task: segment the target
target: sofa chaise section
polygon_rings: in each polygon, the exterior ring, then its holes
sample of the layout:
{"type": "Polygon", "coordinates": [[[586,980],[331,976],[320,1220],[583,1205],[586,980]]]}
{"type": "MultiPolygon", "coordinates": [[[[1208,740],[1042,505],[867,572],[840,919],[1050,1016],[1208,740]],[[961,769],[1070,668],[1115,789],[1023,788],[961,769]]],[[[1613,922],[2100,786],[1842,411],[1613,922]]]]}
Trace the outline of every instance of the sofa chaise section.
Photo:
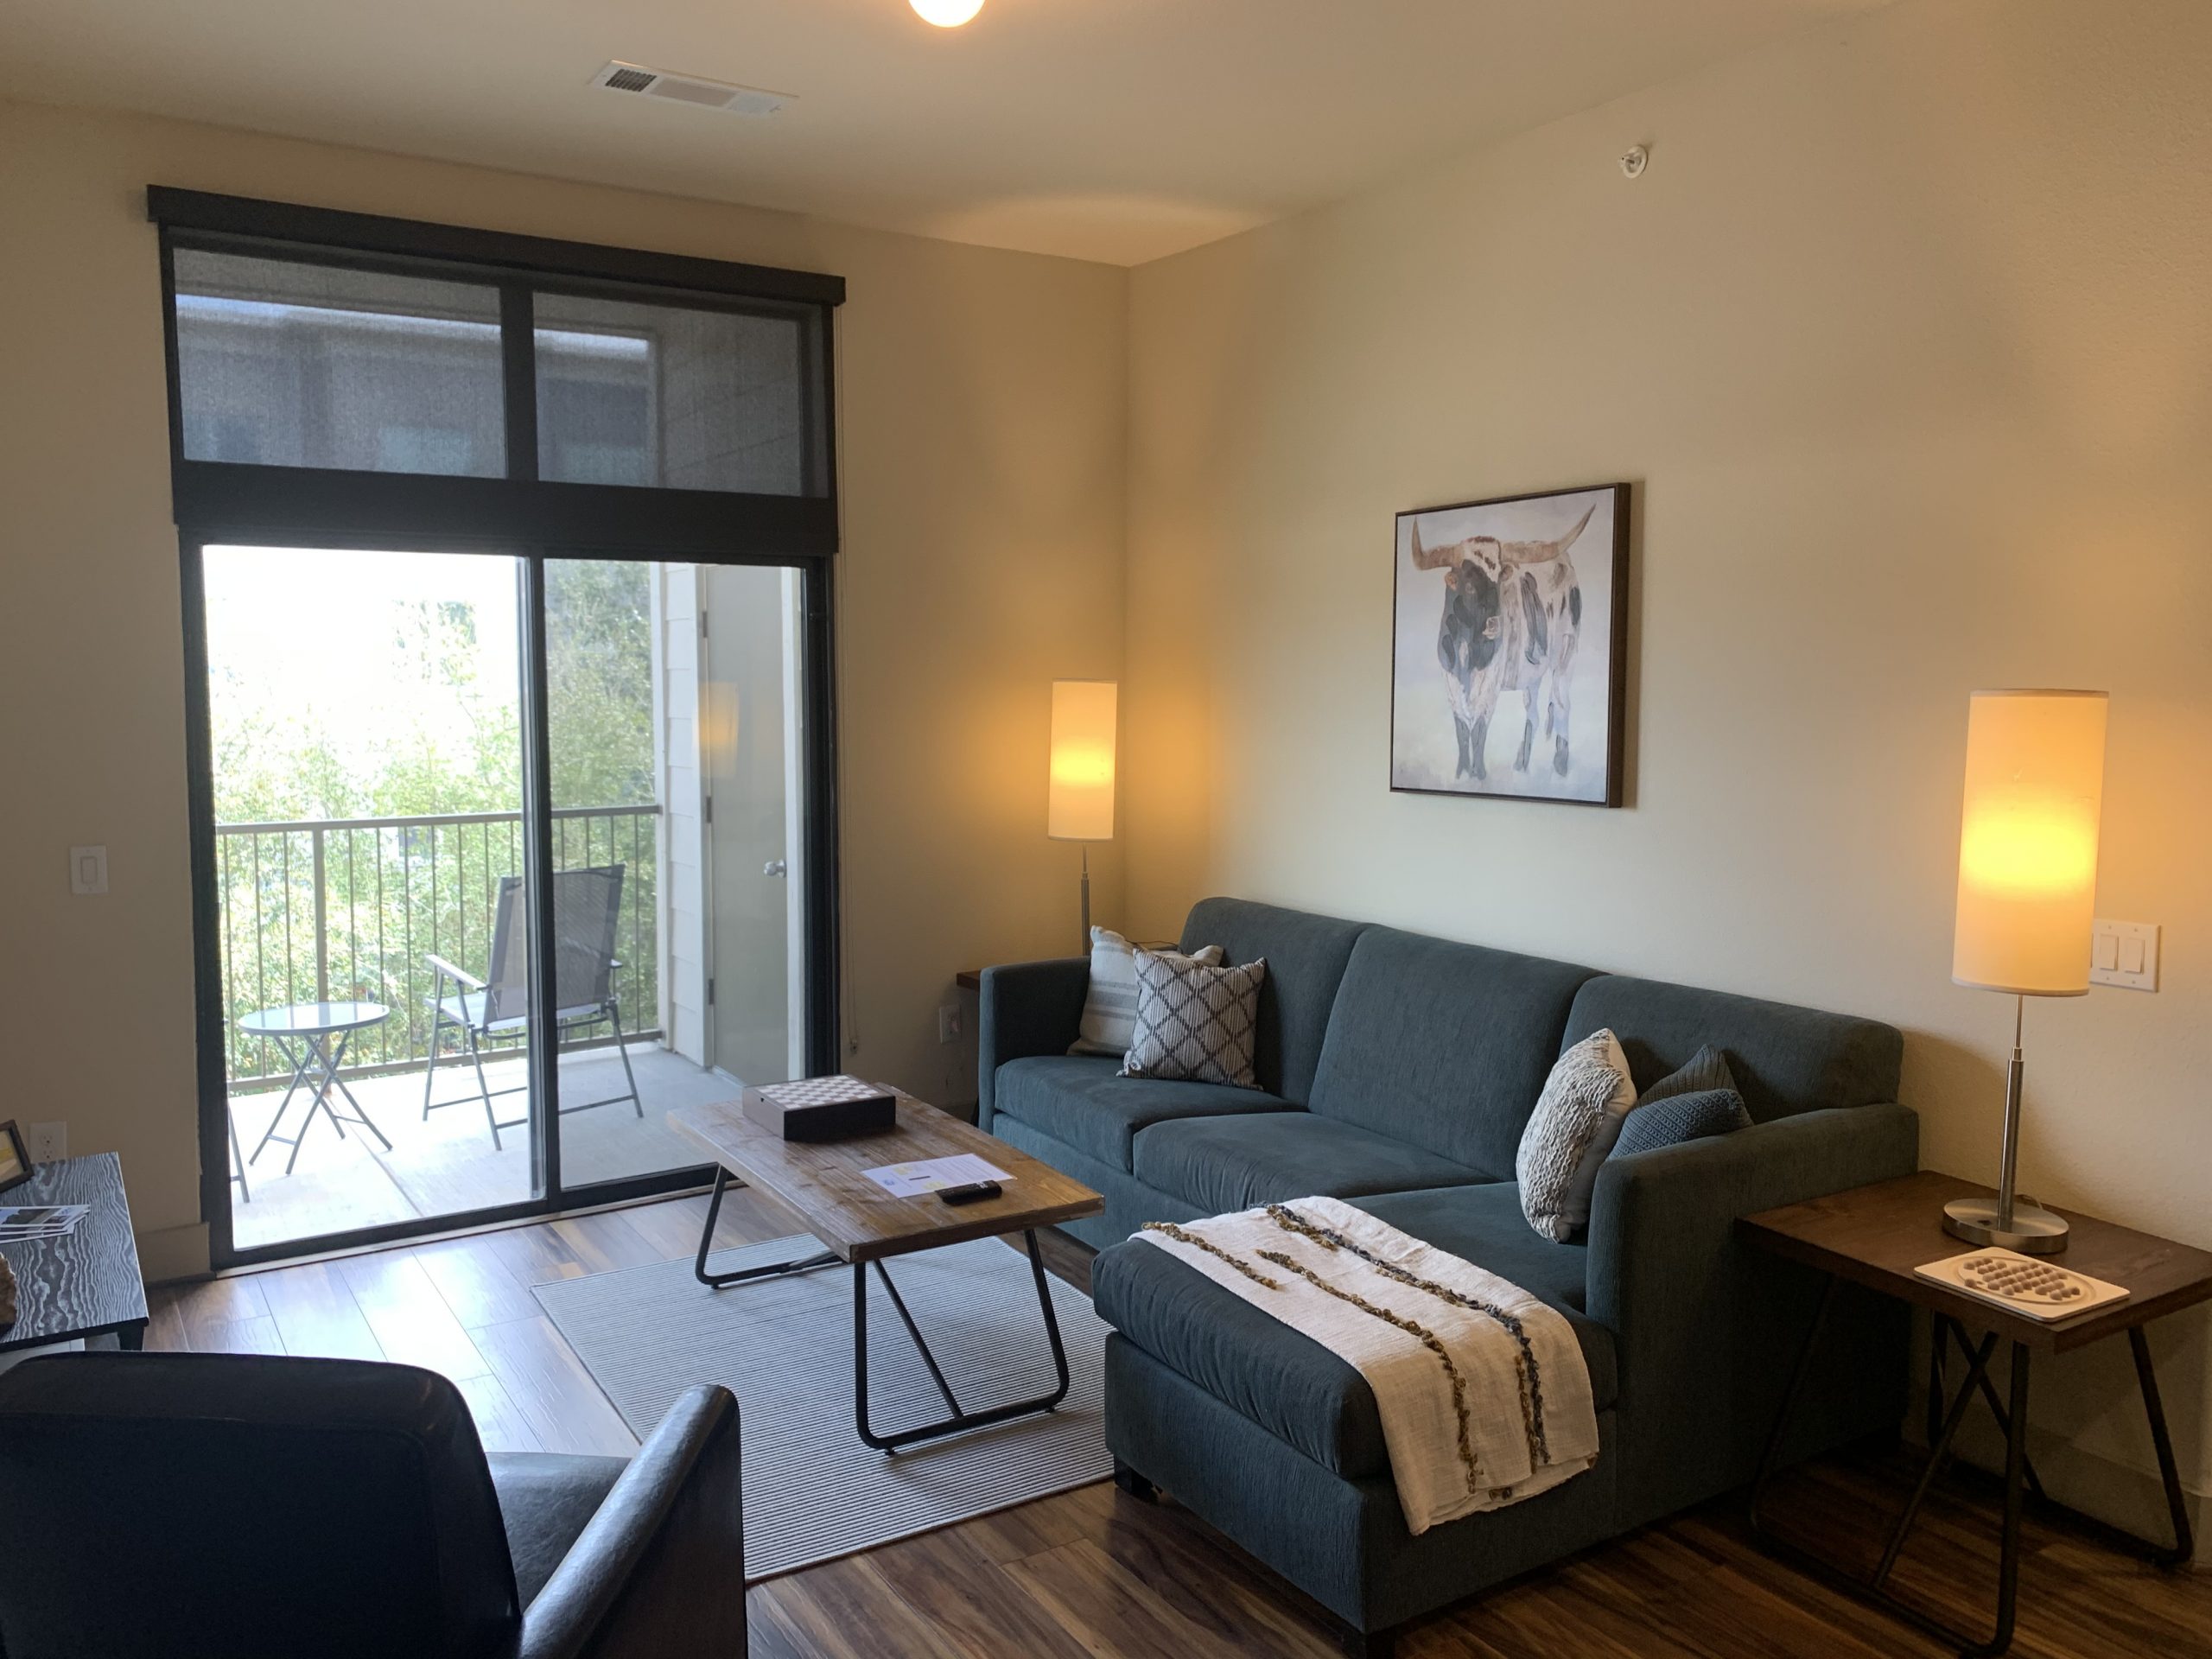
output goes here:
{"type": "MultiPolygon", "coordinates": [[[[1109,1076],[1112,1063],[1067,1061],[1086,978],[1082,961],[988,971],[980,1089],[992,1130],[1108,1194],[1108,1213],[1078,1232],[1104,1250],[1093,1266],[1094,1299],[1116,1332],[1107,1344],[1108,1440],[1134,1491],[1154,1481],[1338,1613],[1358,1652],[1383,1652],[1397,1624],[1747,1479],[1770,1423],[1815,1294],[1808,1276],[1737,1242],[1739,1216],[1907,1173],[1917,1166],[1916,1118],[1896,1102],[1902,1042],[1896,1030],[1872,1021],[1217,899],[1194,908],[1182,944],[1223,943],[1232,961],[1268,957],[1273,1001],[1262,1007],[1263,1092],[1229,1100],[1191,1086],[1109,1076]],[[1406,1231],[1527,1287],[1567,1316],[1592,1374],[1602,1452],[1593,1470],[1528,1502],[1409,1535],[1399,1510],[1369,1385],[1335,1355],[1128,1233],[1149,1221],[1179,1221],[1314,1192],[1342,1197],[1406,1231]],[[1539,1236],[1522,1217],[1512,1170],[1520,1135],[1556,1056],[1602,1026],[1618,1033],[1641,1090],[1710,1044],[1724,1052],[1754,1122],[1736,1134],[1609,1160],[1599,1173],[1587,1233],[1565,1244],[1539,1236]]],[[[1845,1291],[1831,1313],[1847,1327],[1802,1405],[1793,1456],[1897,1426],[1904,1409],[1905,1331],[1898,1309],[1845,1291]]]]}

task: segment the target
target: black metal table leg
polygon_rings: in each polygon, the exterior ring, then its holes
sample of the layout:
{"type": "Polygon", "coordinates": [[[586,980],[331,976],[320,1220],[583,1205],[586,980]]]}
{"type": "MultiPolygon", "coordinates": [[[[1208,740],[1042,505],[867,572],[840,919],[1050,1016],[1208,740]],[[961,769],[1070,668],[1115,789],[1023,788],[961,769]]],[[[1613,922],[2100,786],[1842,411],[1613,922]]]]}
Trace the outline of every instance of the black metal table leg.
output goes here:
{"type": "Polygon", "coordinates": [[[271,1039],[293,1070],[292,1080],[276,1113],[256,1148],[255,1160],[271,1141],[291,1148],[284,1170],[288,1175],[293,1172],[305,1138],[320,1110],[341,1140],[346,1139],[345,1122],[353,1122],[368,1129],[388,1152],[392,1145],[361,1108],[338,1075],[353,1033],[348,1029],[337,1033],[334,1047],[319,1032],[301,1033],[302,1049],[297,1058],[283,1036],[271,1033],[271,1039]],[[299,1084],[306,1079],[311,1067],[319,1074],[296,1135],[289,1139],[276,1133],[299,1084]],[[334,1086],[354,1109],[351,1116],[340,1115],[329,1099],[334,1086]]]}
{"type": "Polygon", "coordinates": [[[702,1283],[716,1289],[749,1281],[813,1270],[838,1262],[841,1258],[827,1249],[811,1256],[718,1274],[709,1274],[706,1264],[713,1249],[713,1242],[723,1195],[731,1178],[726,1169],[717,1166],[710,1202],[694,1265],[695,1277],[702,1283]]]}
{"type": "Polygon", "coordinates": [[[2193,1554],[2193,1532],[2152,1363],[2146,1331],[2138,1325],[2128,1331],[2133,1357],[2151,1429],[2175,1541],[2172,1548],[2151,1548],[2147,1558],[2160,1567],[2177,1567],[2190,1560],[2193,1554]]]}
{"type": "Polygon", "coordinates": [[[342,1119],[367,1128],[388,1153],[393,1145],[360,1106],[340,1077],[343,1058],[354,1033],[350,1030],[338,1032],[334,1049],[325,1046],[326,1082],[322,1094],[323,1109],[342,1137],[341,1116],[330,1103],[327,1091],[334,1086],[353,1109],[353,1116],[342,1119]]]}
{"type": "Polygon", "coordinates": [[[907,1330],[952,1413],[937,1422],[882,1435],[874,1433],[870,1423],[868,1368],[867,1267],[861,1262],[854,1265],[855,1421],[862,1441],[889,1454],[917,1442],[1054,1409],[1070,1391],[1071,1375],[1035,1230],[1025,1230],[1024,1237],[1057,1377],[1056,1388],[1046,1395],[976,1412],[962,1410],[931,1352],[887,1274],[878,1270],[907,1330]]]}
{"type": "MultiPolygon", "coordinates": [[[[296,1060],[289,1046],[281,1038],[272,1035],[270,1039],[292,1069],[292,1075],[280,1104],[248,1161],[255,1162],[276,1136],[276,1133],[305,1073],[307,1059],[303,1057],[296,1060]]],[[[294,1144],[286,1141],[279,1141],[279,1144],[294,1144]]]]}
{"type": "Polygon", "coordinates": [[[2025,1445],[2029,1402],[2030,1351],[2024,1344],[2015,1342],[2011,1346],[2010,1394],[1997,1609],[1994,1631],[1988,1642],[1972,1644],[1962,1649],[1962,1659],[1994,1659],[2010,1649],[2015,1626],[2019,1559],[2019,1531],[2024,1497],[2025,1445]]]}
{"type": "Polygon", "coordinates": [[[1882,1557],[1870,1581],[1870,1587],[1878,1589],[1886,1583],[1927,1495],[1949,1454],[1950,1447],[1972,1403],[1977,1383],[1986,1383],[1986,1366],[1994,1349],[1996,1338],[1993,1332],[1986,1336],[1978,1350],[1968,1349],[1969,1372],[1949,1407],[1908,1502],[1894,1524],[1882,1557]]]}
{"type": "Polygon", "coordinates": [[[1933,1333],[1930,1373],[1942,1413],[1927,1462],[1903,1511],[1894,1523],[1880,1563],[1870,1575],[1854,1573],[1770,1531],[1759,1510],[1808,1372],[1811,1354],[1826,1319],[1834,1281],[1831,1279],[1800,1355],[1752,1487],[1749,1510],[1750,1529],[1770,1552],[1842,1592],[1852,1595],[1955,1647],[1965,1659],[1994,1659],[2009,1650],[2016,1627],[2023,1515],[2032,1493],[2041,1511],[2166,1567],[2179,1565],[2193,1554],[2193,1536],[2145,1331],[2133,1325],[2128,1334],[2165,1493],[2175,1542],[2171,1548],[2157,1545],[2044,1497],[2027,1452],[2031,1351],[2023,1342],[2011,1344],[2008,1397],[2000,1402],[1987,1369],[1998,1338],[1993,1332],[1976,1347],[1960,1322],[1940,1317],[1933,1333]],[[1948,1456],[1964,1416],[1977,1395],[1986,1403],[2006,1440],[1996,1604],[1993,1629],[1986,1638],[1957,1630],[1897,1597],[1885,1585],[1923,1503],[1948,1456]],[[1967,1373],[1944,1407],[1942,1357],[1945,1343],[1955,1338],[1970,1363],[1967,1373]]]}
{"type": "Polygon", "coordinates": [[[1819,1302],[1795,1361],[1789,1380],[1761,1457],[1749,1495],[1750,1526],[1755,1535],[1764,1535],[1759,1515],[1760,1503],[1777,1468],[1788,1425],[1809,1374],[1811,1358],[1825,1326],[1839,1281],[1835,1275],[1830,1274],[1824,1283],[1819,1302]]]}
{"type": "MultiPolygon", "coordinates": [[[[1980,1391],[2001,1433],[2010,1436],[2010,1415],[1986,1369],[1980,1373],[1980,1391]]],[[[1955,1340],[1961,1352],[1972,1357],[1972,1347],[1965,1327],[1955,1319],[1942,1315],[1937,1321],[1936,1339],[1941,1342],[1947,1335],[1955,1340]]],[[[2049,1501],[2031,1456],[2024,1465],[2029,1495],[2041,1503],[2049,1501]]]]}

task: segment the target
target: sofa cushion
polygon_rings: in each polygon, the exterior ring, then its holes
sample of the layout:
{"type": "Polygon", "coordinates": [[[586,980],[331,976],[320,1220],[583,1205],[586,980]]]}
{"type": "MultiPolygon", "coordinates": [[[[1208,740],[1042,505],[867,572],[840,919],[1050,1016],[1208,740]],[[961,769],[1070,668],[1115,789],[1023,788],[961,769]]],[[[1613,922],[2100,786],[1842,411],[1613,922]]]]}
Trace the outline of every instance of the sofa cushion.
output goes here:
{"type": "MultiPolygon", "coordinates": [[[[1149,1243],[1127,1241],[1099,1255],[1093,1265],[1092,1293],[1099,1313],[1134,1344],[1319,1464],[1349,1478],[1388,1473],[1388,1455],[1372,1390],[1359,1373],[1328,1349],[1284,1325],[1149,1243]]],[[[1582,1246],[1551,1244],[1534,1236],[1522,1217],[1512,1183],[1362,1198],[1357,1204],[1377,1217],[1521,1285],[1560,1310],[1569,1320],[1590,1370],[1595,1409],[1609,1410],[1618,1397],[1618,1376],[1611,1334],[1580,1313],[1582,1246]]]]}
{"type": "Polygon", "coordinates": [[[1345,964],[1365,925],[1244,900],[1214,897],[1194,905],[1184,929],[1179,948],[1186,953],[1207,944],[1220,944],[1231,963],[1267,958],[1268,974],[1261,988],[1255,1047],[1255,1070],[1260,1089],[1303,1105],[1309,1097],[1318,1060],[1345,964]]]}
{"type": "Polygon", "coordinates": [[[1707,1043],[1720,1050],[1753,1121],[1762,1122],[1805,1111],[1895,1102],[1898,1089],[1904,1040],[1897,1029],[1878,1021],[1662,982],[1610,976],[1589,980],[1576,995],[1560,1046],[1562,1049],[1608,1026],[1618,1034],[1640,1090],[1688,1063],[1707,1043]]]}
{"type": "MultiPolygon", "coordinates": [[[[1579,1316],[1586,1305],[1586,1247],[1581,1243],[1556,1243],[1541,1237],[1526,1224],[1516,1184],[1501,1181],[1479,1186],[1400,1192],[1362,1198],[1353,1202],[1387,1224],[1497,1274],[1563,1310],[1579,1316]]],[[[1599,1393],[1604,1405],[1612,1402],[1614,1384],[1609,1370],[1599,1393]]],[[[1610,1369],[1612,1351],[1609,1343],[1603,1357],[1610,1369]]]]}
{"type": "Polygon", "coordinates": [[[1213,1214],[1234,1212],[1270,1202],[1314,1195],[1339,1197],[1482,1181],[1483,1173],[1394,1139],[1310,1113],[1296,1112],[1184,1119],[1152,1124],[1135,1136],[1131,1167],[1137,1177],[1153,1187],[1213,1214]]]}
{"type": "Polygon", "coordinates": [[[1130,1170],[1132,1140],[1146,1126],[1180,1118],[1297,1110],[1280,1097],[1224,1084],[1122,1077],[1116,1058],[1070,1056],[1021,1058],[1002,1065],[996,1077],[995,1109],[1124,1172],[1130,1170]]]}
{"type": "Polygon", "coordinates": [[[1360,936],[1344,973],[1311,1092],[1313,1111],[1401,1139],[1498,1179],[1511,1176],[1521,1135],[1549,1074],[1577,988],[1592,976],[1580,966],[1373,927],[1360,936]]]}

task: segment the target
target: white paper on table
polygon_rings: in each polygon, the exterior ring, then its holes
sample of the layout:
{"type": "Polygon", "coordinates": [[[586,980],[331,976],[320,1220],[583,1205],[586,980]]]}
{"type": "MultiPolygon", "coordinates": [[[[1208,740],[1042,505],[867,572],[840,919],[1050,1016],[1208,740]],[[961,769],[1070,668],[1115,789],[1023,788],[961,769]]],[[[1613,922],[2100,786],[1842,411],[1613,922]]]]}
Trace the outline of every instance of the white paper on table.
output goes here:
{"type": "Polygon", "coordinates": [[[915,1198],[948,1187],[988,1180],[1007,1181],[1011,1177],[976,1154],[963,1154],[929,1160],[913,1160],[868,1170],[863,1173],[893,1198],[915,1198]]]}
{"type": "Polygon", "coordinates": [[[0,1207],[0,1238],[32,1238],[68,1236],[88,1212],[90,1205],[59,1205],[0,1207]]]}

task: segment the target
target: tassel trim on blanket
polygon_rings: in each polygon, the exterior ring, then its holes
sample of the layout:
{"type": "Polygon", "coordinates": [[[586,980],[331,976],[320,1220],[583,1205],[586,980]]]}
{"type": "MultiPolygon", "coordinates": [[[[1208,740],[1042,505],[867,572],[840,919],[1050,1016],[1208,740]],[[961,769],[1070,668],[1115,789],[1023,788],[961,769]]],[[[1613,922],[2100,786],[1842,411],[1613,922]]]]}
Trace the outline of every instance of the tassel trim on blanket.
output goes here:
{"type": "Polygon", "coordinates": [[[1236,1295],[1330,1349],[1360,1371],[1374,1391],[1409,1530],[1532,1497],[1590,1467],[1599,1446],[1586,1366],[1567,1318],[1509,1281],[1417,1240],[1338,1200],[1311,1198],[1187,1224],[1147,1223],[1140,1233],[1236,1295]],[[1436,1307],[1433,1318],[1383,1287],[1401,1287],[1436,1307]],[[1565,1398],[1554,1402],[1547,1384],[1563,1378],[1565,1398]],[[1415,1352],[1434,1382],[1421,1382],[1415,1352]]]}
{"type": "Polygon", "coordinates": [[[1497,1306],[1412,1273],[1375,1255],[1340,1232],[1306,1220],[1284,1204],[1267,1206],[1268,1217],[1284,1228],[1315,1240],[1327,1249],[1348,1251],[1385,1275],[1458,1306],[1483,1314],[1497,1323],[1514,1341],[1518,1350],[1522,1408],[1532,1464],[1541,1465],[1551,1461],[1544,1429],[1541,1367],[1522,1320],[1497,1306]]]}

